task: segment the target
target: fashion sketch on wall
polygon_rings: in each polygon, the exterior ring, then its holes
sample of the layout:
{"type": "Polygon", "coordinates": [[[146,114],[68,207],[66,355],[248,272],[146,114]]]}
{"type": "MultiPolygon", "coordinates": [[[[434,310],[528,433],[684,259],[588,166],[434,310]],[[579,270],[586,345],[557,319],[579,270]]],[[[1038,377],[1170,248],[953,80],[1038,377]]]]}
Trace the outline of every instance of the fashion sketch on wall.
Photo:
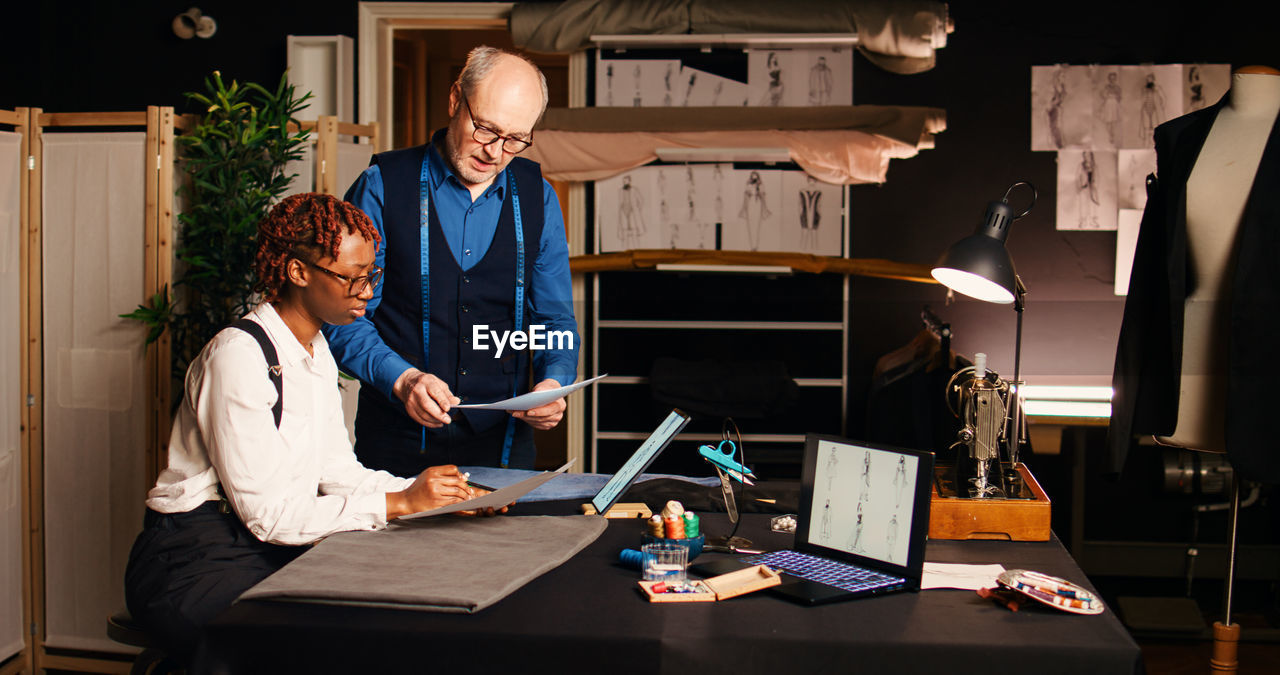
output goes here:
{"type": "Polygon", "coordinates": [[[1124,131],[1123,143],[1117,147],[1136,149],[1154,147],[1153,135],[1155,127],[1184,113],[1181,104],[1182,66],[1120,66],[1120,86],[1124,93],[1121,108],[1124,131]]]}
{"type": "Polygon", "coordinates": [[[1230,88],[1231,76],[1231,69],[1229,64],[1183,64],[1183,105],[1182,114],[1189,113],[1217,103],[1230,88]]]}
{"type": "Polygon", "coordinates": [[[843,186],[824,183],[801,171],[787,171],[782,173],[782,196],[781,205],[783,212],[778,250],[828,256],[843,256],[843,197],[845,192],[843,186]]]}
{"type": "Polygon", "coordinates": [[[640,248],[661,248],[662,229],[658,226],[656,174],[643,170],[634,170],[595,183],[597,245],[600,252],[618,251],[640,248]]]}
{"type": "Polygon", "coordinates": [[[734,170],[726,179],[725,209],[728,221],[722,229],[722,250],[779,251],[782,214],[779,203],[782,190],[782,172],[774,170],[734,170]]]}
{"type": "Polygon", "coordinates": [[[1060,150],[1058,154],[1057,211],[1057,230],[1115,230],[1117,213],[1116,177],[1117,153],[1109,151],[1081,150],[1060,150]]]}
{"type": "Polygon", "coordinates": [[[748,89],[747,104],[752,106],[781,107],[852,105],[852,48],[828,48],[824,49],[769,49],[751,50],[748,54],[748,89]]]}
{"type": "Polygon", "coordinates": [[[715,74],[688,67],[681,67],[678,89],[683,93],[679,105],[687,107],[721,107],[744,106],[747,102],[748,86],[746,82],[731,79],[715,74]]]}
{"type": "Polygon", "coordinates": [[[681,64],[678,60],[603,59],[598,58],[596,72],[596,107],[653,107],[681,105],[681,99],[684,94],[681,85],[681,64]]]}
{"type": "Polygon", "coordinates": [[[1056,65],[1054,66],[1032,66],[1032,127],[1031,150],[1054,150],[1071,147],[1082,147],[1090,144],[1094,135],[1093,124],[1093,74],[1090,69],[1056,65]]]}

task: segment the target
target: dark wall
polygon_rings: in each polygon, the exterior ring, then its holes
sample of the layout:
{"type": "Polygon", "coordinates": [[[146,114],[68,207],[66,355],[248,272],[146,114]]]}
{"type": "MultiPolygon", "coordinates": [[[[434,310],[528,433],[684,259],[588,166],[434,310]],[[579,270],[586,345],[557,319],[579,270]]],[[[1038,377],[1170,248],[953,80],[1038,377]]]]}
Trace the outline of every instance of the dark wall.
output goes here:
{"type": "MultiPolygon", "coordinates": [[[[971,233],[982,217],[987,202],[998,199],[1017,180],[1031,181],[1041,192],[1033,212],[1012,226],[1008,246],[1029,294],[1024,318],[1023,376],[1109,379],[1124,302],[1113,294],[1115,234],[1111,232],[1060,232],[1055,230],[1056,153],[1030,151],[1030,67],[1060,63],[1077,65],[1205,62],[1280,66],[1280,47],[1273,32],[1277,10],[1245,9],[1234,3],[1204,3],[1178,12],[1149,3],[1080,4],[952,2],[956,31],[937,55],[937,68],[911,77],[886,73],[860,57],[855,60],[855,103],[921,105],[946,109],[949,128],[937,137],[937,147],[910,159],[892,161],[886,185],[854,187],[851,214],[851,255],[930,264],[953,242],[971,233]]],[[[954,327],[956,352],[988,352],[993,368],[1005,376],[1012,373],[1015,314],[1011,308],[964,300],[945,307],[942,287],[855,278],[852,285],[851,434],[859,432],[861,393],[877,357],[909,341],[921,325],[917,317],[926,303],[954,327]]],[[[1010,197],[1015,206],[1026,203],[1029,194],[1021,188],[1010,197]]]]}
{"type": "Polygon", "coordinates": [[[267,0],[256,2],[217,0],[147,0],[122,4],[75,0],[68,2],[22,3],[0,23],[6,53],[15,56],[0,74],[0,108],[10,109],[16,106],[40,107],[49,112],[139,110],[148,105],[170,105],[188,113],[183,92],[203,89],[203,78],[217,68],[224,77],[275,85],[286,68],[286,35],[357,35],[357,2],[353,0],[267,0]],[[195,5],[218,22],[218,31],[211,39],[178,39],[171,30],[172,18],[195,5]]]}

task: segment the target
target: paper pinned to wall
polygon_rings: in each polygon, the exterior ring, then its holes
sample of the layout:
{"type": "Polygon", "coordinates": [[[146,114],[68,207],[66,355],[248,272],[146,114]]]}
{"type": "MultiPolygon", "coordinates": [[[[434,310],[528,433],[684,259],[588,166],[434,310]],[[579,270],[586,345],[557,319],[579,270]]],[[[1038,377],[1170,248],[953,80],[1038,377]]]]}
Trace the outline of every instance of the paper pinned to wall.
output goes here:
{"type": "Polygon", "coordinates": [[[1073,150],[1060,150],[1058,154],[1057,209],[1056,230],[1115,230],[1117,213],[1116,179],[1117,153],[1113,151],[1073,150]]]}
{"type": "Polygon", "coordinates": [[[1156,171],[1157,159],[1155,149],[1145,149],[1139,150],[1123,149],[1118,151],[1118,207],[1122,209],[1144,209],[1146,201],[1146,177],[1156,171]]]}
{"type": "Polygon", "coordinates": [[[1129,286],[1132,267],[1143,211],[1135,209],[1121,209],[1118,215],[1117,240],[1116,248],[1114,294],[1118,296],[1126,296],[1129,286]]]}

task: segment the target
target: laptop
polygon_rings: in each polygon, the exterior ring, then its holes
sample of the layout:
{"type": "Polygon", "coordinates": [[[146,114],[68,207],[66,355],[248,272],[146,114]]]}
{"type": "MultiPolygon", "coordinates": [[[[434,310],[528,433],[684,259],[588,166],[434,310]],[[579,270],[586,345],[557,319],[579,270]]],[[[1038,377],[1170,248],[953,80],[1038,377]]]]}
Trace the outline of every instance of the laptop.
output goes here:
{"type": "Polygon", "coordinates": [[[828,435],[808,434],[805,441],[801,494],[793,549],[721,560],[692,566],[694,573],[711,576],[758,564],[783,571],[783,583],[768,590],[797,602],[811,605],[905,591],[919,591],[927,538],[934,457],[932,453],[858,441],[828,435]]]}
{"type": "Polygon", "coordinates": [[[678,409],[673,409],[648,438],[637,449],[628,460],[595,495],[591,502],[597,513],[605,515],[626,490],[644,470],[648,468],[656,458],[689,422],[691,417],[678,409]]]}

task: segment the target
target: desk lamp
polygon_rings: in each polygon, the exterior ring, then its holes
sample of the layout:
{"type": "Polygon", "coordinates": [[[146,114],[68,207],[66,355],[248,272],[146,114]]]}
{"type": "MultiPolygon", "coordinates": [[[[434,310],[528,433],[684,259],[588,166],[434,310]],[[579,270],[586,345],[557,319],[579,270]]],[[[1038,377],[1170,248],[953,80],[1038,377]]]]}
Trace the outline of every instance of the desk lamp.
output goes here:
{"type": "MultiPolygon", "coordinates": [[[[935,279],[952,290],[979,300],[1000,304],[1012,304],[1017,314],[1016,322],[1014,376],[1009,391],[1012,399],[1008,412],[1012,426],[1008,444],[1010,464],[1016,470],[1021,433],[1020,355],[1022,330],[1022,315],[1026,290],[1015,270],[1013,262],[1005,244],[1011,223],[1029,213],[1037,198],[1035,187],[1026,181],[1018,181],[1009,187],[1002,200],[988,203],[984,219],[973,234],[957,242],[942,255],[930,273],[935,279]],[[1010,193],[1021,184],[1032,190],[1032,204],[1016,216],[1008,201],[1010,193]]],[[[986,373],[981,370],[976,372],[976,380],[982,380],[986,373]]],[[[965,439],[962,431],[962,439],[971,444],[974,438],[965,439]]]]}

